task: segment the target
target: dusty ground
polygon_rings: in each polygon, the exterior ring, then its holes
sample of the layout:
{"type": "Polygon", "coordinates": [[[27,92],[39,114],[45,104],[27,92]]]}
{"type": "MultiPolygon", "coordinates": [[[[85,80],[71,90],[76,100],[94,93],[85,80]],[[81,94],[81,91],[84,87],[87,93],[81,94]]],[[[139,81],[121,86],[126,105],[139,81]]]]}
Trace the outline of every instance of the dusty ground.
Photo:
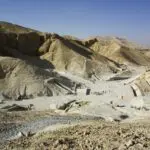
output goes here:
{"type": "Polygon", "coordinates": [[[4,150],[8,150],[12,149],[17,150],[25,149],[32,150],[50,150],[54,149],[59,150],[93,150],[127,150],[125,149],[134,150],[149,150],[150,148],[150,122],[132,123],[120,123],[122,124],[100,121],[95,121],[91,122],[87,122],[87,124],[77,125],[73,127],[66,128],[48,133],[40,134],[39,136],[35,136],[26,138],[22,138],[18,140],[15,140],[10,142],[5,146],[4,150]]]}
{"type": "Polygon", "coordinates": [[[30,120],[37,119],[43,117],[45,117],[51,115],[55,115],[55,113],[54,112],[49,110],[50,111],[31,111],[33,112],[29,111],[22,111],[6,112],[0,112],[0,124],[5,123],[22,123],[28,121],[32,121],[30,120]]]}

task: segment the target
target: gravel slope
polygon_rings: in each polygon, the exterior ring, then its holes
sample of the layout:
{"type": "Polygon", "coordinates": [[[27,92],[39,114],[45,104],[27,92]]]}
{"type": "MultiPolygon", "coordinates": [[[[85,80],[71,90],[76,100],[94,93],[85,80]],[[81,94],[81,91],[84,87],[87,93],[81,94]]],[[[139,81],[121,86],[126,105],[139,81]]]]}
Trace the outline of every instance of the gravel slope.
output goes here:
{"type": "Polygon", "coordinates": [[[51,132],[42,134],[38,136],[28,137],[29,138],[24,137],[20,139],[9,142],[7,146],[5,146],[4,150],[23,150],[21,149],[30,150],[149,150],[150,148],[150,123],[147,119],[147,122],[143,122],[142,119],[140,123],[136,122],[128,123],[114,123],[102,121],[97,121],[89,122],[88,120],[87,124],[72,126],[74,127],[65,128],[51,132]]]}
{"type": "Polygon", "coordinates": [[[51,117],[46,117],[32,121],[27,122],[20,124],[10,123],[12,124],[4,124],[4,123],[0,125],[0,143],[17,138],[18,133],[21,132],[26,135],[27,134],[30,132],[31,133],[35,133],[49,126],[59,124],[66,124],[79,123],[79,122],[87,120],[100,119],[100,118],[93,117],[87,116],[49,116],[51,117]]]}

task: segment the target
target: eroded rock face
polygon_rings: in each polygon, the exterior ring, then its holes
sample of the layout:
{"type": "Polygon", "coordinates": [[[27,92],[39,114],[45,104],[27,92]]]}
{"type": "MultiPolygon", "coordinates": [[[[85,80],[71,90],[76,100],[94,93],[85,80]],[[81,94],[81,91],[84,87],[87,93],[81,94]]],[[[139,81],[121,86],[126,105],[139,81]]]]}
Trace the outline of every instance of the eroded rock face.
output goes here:
{"type": "Polygon", "coordinates": [[[81,76],[85,78],[90,78],[93,76],[100,76],[105,74],[106,73],[113,73],[117,71],[119,71],[119,64],[115,63],[115,62],[110,60],[103,56],[92,52],[91,50],[80,44],[74,41],[71,41],[62,37],[59,37],[54,35],[52,38],[53,39],[51,44],[48,50],[48,52],[41,56],[41,58],[50,62],[54,65],[57,70],[62,71],[67,71],[79,76],[81,76]]]}
{"type": "Polygon", "coordinates": [[[39,48],[38,52],[40,56],[41,55],[44,54],[48,52],[51,44],[52,42],[50,38],[48,39],[43,43],[45,44],[41,44],[43,45],[39,48]]]}
{"type": "MultiPolygon", "coordinates": [[[[15,58],[19,58],[23,60],[29,60],[33,63],[34,58],[33,57],[29,58],[26,56],[37,56],[36,58],[46,62],[52,65],[51,69],[54,68],[60,71],[67,71],[74,74],[85,78],[89,78],[93,77],[98,79],[100,75],[101,76],[108,73],[114,73],[120,70],[121,69],[119,65],[113,61],[108,59],[105,57],[99,54],[94,52],[90,49],[86,47],[83,43],[75,40],[71,40],[60,36],[57,34],[50,34],[46,33],[40,34],[36,32],[14,33],[8,33],[4,32],[6,33],[0,33],[0,40],[2,41],[0,45],[0,54],[3,56],[7,56],[15,58]]],[[[91,41],[92,43],[96,41],[94,40],[95,41],[91,41]]],[[[40,64],[38,63],[40,67],[41,65],[40,64]]],[[[88,44],[92,44],[90,42],[88,44]]]]}
{"type": "Polygon", "coordinates": [[[18,51],[19,51],[24,54],[34,56],[37,54],[37,51],[40,46],[40,37],[37,33],[33,32],[29,32],[31,33],[23,33],[18,35],[18,49],[17,47],[18,51]]]}
{"type": "Polygon", "coordinates": [[[22,99],[35,97],[40,96],[50,96],[63,95],[67,94],[68,90],[70,92],[73,87],[74,83],[72,83],[72,81],[68,79],[66,79],[66,84],[63,79],[62,81],[60,75],[57,79],[57,73],[49,72],[36,66],[32,65],[26,61],[24,61],[19,59],[8,57],[0,57],[0,62],[1,66],[0,71],[2,71],[0,75],[1,78],[0,83],[0,92],[4,94],[2,95],[6,98],[11,99],[21,100],[22,99]],[[49,80],[49,82],[45,81],[49,80]]]}
{"type": "Polygon", "coordinates": [[[17,34],[13,33],[0,33],[0,48],[3,48],[5,46],[13,48],[16,48],[17,46],[17,34]]]}
{"type": "Polygon", "coordinates": [[[0,79],[3,79],[5,76],[5,74],[0,64],[0,79]]]}
{"type": "Polygon", "coordinates": [[[146,72],[143,74],[138,78],[134,81],[134,83],[137,87],[138,89],[141,93],[141,95],[144,95],[142,96],[147,95],[150,93],[150,71],[149,71],[147,72],[146,72]]]}
{"type": "Polygon", "coordinates": [[[110,38],[98,37],[94,37],[88,40],[84,41],[85,42],[85,46],[89,48],[93,51],[107,57],[108,58],[117,62],[121,64],[132,65],[137,65],[146,66],[150,64],[150,62],[149,57],[144,54],[142,50],[141,52],[140,49],[143,49],[133,43],[127,41],[127,40],[119,38],[110,38]]]}
{"type": "Polygon", "coordinates": [[[9,35],[8,33],[6,37],[7,37],[6,47],[8,44],[8,47],[10,47],[14,49],[16,48],[18,44],[17,41],[17,35],[14,33],[9,33],[9,35]]]}
{"type": "MultiPolygon", "coordinates": [[[[38,50],[42,44],[46,41],[47,37],[46,34],[41,35],[35,32],[23,33],[17,33],[19,34],[14,33],[0,32],[0,52],[1,52],[0,54],[6,56],[4,55],[9,56],[7,53],[6,51],[5,53],[5,48],[7,48],[14,49],[23,54],[31,56],[37,56],[38,52],[38,50]]],[[[44,50],[42,51],[45,51],[46,47],[45,49],[43,48],[44,50]]]]}

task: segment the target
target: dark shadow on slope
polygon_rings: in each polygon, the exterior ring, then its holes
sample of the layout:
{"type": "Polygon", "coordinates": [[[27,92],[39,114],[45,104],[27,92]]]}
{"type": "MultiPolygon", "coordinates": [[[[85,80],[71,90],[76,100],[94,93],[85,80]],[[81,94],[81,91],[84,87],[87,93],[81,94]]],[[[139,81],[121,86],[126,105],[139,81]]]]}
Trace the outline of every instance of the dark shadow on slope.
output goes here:
{"type": "MultiPolygon", "coordinates": [[[[113,60],[108,58],[109,57],[107,57],[103,55],[98,54],[100,53],[93,52],[93,56],[96,57],[94,58],[102,62],[103,61],[104,62],[108,61],[114,63],[118,68],[122,68],[120,67],[124,64],[120,64],[113,60]]],[[[91,51],[93,50],[91,49],[90,49],[91,51]]]]}
{"type": "Polygon", "coordinates": [[[64,45],[65,45],[70,49],[71,49],[77,53],[87,58],[91,59],[92,52],[88,51],[88,50],[85,46],[85,48],[80,45],[70,42],[69,40],[61,39],[64,45]]]}
{"type": "Polygon", "coordinates": [[[35,57],[33,57],[21,54],[21,53],[16,50],[11,48],[6,47],[2,49],[1,50],[1,56],[6,57],[4,56],[18,58],[22,60],[27,61],[29,64],[34,65],[41,68],[46,69],[53,69],[55,68],[53,64],[46,60],[42,60],[38,57],[33,56],[35,57]]]}
{"type": "Polygon", "coordinates": [[[55,69],[54,65],[48,61],[44,59],[45,60],[43,60],[38,57],[32,57],[34,58],[31,57],[27,59],[24,59],[30,62],[28,63],[32,63],[31,64],[39,67],[45,69],[55,69]]]}
{"type": "Polygon", "coordinates": [[[89,59],[92,59],[92,57],[97,60],[106,63],[104,62],[109,61],[113,63],[118,67],[120,68],[121,66],[122,65],[118,63],[113,60],[110,59],[104,56],[97,53],[93,52],[93,50],[88,48],[85,46],[73,41],[70,41],[66,39],[61,38],[61,40],[63,43],[65,45],[69,48],[83,56],[89,59]]]}

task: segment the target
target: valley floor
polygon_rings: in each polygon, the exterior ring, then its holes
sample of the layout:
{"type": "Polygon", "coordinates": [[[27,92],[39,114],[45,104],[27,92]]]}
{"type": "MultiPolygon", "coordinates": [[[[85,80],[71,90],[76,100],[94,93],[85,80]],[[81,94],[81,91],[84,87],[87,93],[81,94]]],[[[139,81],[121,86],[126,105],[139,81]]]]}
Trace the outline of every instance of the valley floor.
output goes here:
{"type": "Polygon", "coordinates": [[[141,95],[135,96],[130,83],[142,74],[144,70],[135,70],[132,72],[125,72],[117,76],[118,81],[113,79],[115,78],[108,77],[108,79],[102,79],[94,83],[90,81],[68,74],[64,75],[74,81],[78,81],[91,90],[89,95],[86,94],[86,88],[80,90],[75,94],[63,96],[41,97],[26,100],[16,101],[5,100],[1,99],[0,104],[0,133],[1,145],[0,149],[4,149],[11,150],[9,149],[19,150],[26,149],[30,150],[61,149],[72,149],[76,150],[85,149],[93,150],[97,149],[112,150],[123,150],[127,149],[132,150],[150,149],[150,124],[149,120],[150,116],[150,107],[149,96],[143,96],[141,95]]]}

